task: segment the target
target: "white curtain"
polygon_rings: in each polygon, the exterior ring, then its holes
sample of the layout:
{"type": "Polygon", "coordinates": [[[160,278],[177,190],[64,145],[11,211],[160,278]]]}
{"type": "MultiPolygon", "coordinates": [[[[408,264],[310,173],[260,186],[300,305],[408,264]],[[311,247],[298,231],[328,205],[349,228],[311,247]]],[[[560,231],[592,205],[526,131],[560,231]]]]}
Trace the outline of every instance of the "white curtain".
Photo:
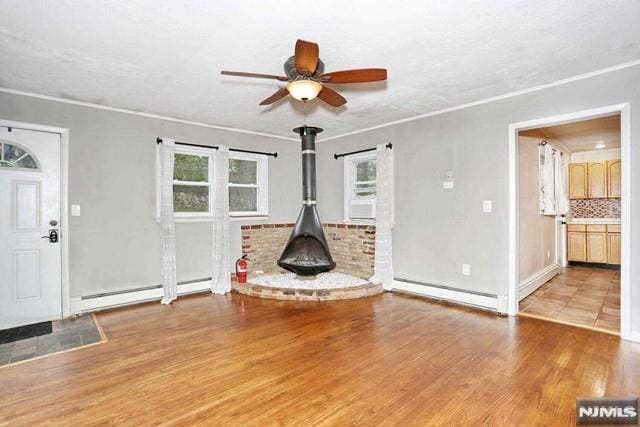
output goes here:
{"type": "Polygon", "coordinates": [[[566,155],[556,155],[556,167],[558,179],[557,186],[557,199],[556,206],[558,215],[565,215],[569,213],[570,205],[568,194],[568,181],[567,177],[568,171],[568,165],[565,160],[566,155]]]}
{"type": "Polygon", "coordinates": [[[163,286],[164,295],[161,301],[162,304],[169,304],[177,298],[176,252],[176,242],[174,217],[173,196],[174,159],[175,147],[175,141],[164,137],[160,149],[160,218],[161,236],[160,240],[161,248],[161,278],[163,286]]]}
{"type": "Polygon", "coordinates": [[[391,290],[393,285],[392,240],[392,231],[394,224],[394,184],[393,161],[393,150],[385,148],[385,144],[378,144],[376,151],[376,179],[377,183],[376,204],[376,230],[374,274],[370,279],[370,283],[381,284],[385,290],[391,290]]]}
{"type": "Polygon", "coordinates": [[[212,278],[211,289],[214,294],[225,294],[231,290],[230,254],[229,239],[230,235],[229,230],[229,193],[228,186],[229,164],[229,154],[228,147],[220,145],[218,151],[213,155],[214,161],[213,172],[214,176],[213,183],[212,206],[213,212],[212,246],[213,251],[212,266],[212,278]]]}
{"type": "Polygon", "coordinates": [[[539,210],[542,215],[556,215],[556,190],[555,175],[556,166],[554,149],[547,143],[539,146],[539,175],[540,195],[539,200],[540,206],[539,210]]]}

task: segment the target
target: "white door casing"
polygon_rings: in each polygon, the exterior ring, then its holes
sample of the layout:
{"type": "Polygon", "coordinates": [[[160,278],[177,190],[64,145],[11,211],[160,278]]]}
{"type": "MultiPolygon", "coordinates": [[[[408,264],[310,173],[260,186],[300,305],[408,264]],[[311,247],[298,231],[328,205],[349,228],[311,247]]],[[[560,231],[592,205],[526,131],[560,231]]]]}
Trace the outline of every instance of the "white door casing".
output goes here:
{"type": "Polygon", "coordinates": [[[19,129],[0,127],[0,141],[3,151],[0,159],[0,187],[0,329],[4,329],[62,317],[61,254],[61,242],[51,243],[46,237],[51,229],[60,230],[61,216],[60,180],[61,176],[61,143],[59,134],[19,129]],[[20,157],[31,156],[36,165],[16,162],[16,151],[20,157]],[[13,160],[13,166],[5,159],[13,160]]]}
{"type": "Polygon", "coordinates": [[[518,172],[517,165],[517,136],[519,131],[536,128],[573,122],[616,114],[620,114],[621,122],[622,180],[621,247],[621,280],[620,335],[622,339],[640,342],[640,330],[633,329],[632,320],[636,316],[637,308],[632,304],[631,269],[630,257],[632,250],[632,245],[630,229],[632,224],[631,211],[631,134],[630,103],[624,103],[548,117],[510,124],[508,128],[509,184],[509,255],[508,306],[507,315],[514,316],[518,314],[518,220],[517,213],[518,205],[517,176],[518,172]]]}

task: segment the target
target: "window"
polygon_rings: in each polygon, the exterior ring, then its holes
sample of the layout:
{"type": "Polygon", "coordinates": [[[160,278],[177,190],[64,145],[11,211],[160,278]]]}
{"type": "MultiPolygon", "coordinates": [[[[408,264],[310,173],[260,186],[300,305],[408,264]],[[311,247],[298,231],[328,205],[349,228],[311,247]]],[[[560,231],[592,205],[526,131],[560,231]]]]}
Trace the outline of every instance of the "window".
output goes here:
{"type": "Polygon", "coordinates": [[[539,206],[540,214],[554,216],[557,214],[563,214],[565,210],[563,200],[566,196],[562,190],[565,186],[564,180],[562,174],[562,152],[557,149],[545,141],[544,144],[539,144],[539,206]]]}
{"type": "Polygon", "coordinates": [[[345,181],[345,220],[364,219],[375,219],[376,181],[376,152],[347,156],[344,165],[345,169],[344,173],[345,181]]]}
{"type": "Polygon", "coordinates": [[[231,152],[229,164],[229,207],[230,215],[235,216],[259,216],[268,215],[268,192],[267,183],[268,179],[267,166],[268,164],[266,156],[246,153],[231,152]]]}
{"type": "Polygon", "coordinates": [[[34,156],[24,149],[7,142],[0,141],[0,168],[27,169],[31,169],[35,170],[39,168],[34,156]]]}
{"type": "Polygon", "coordinates": [[[202,150],[186,150],[176,148],[175,155],[173,189],[174,187],[174,211],[177,216],[191,217],[196,216],[211,216],[212,168],[213,164],[211,155],[202,150]]]}
{"type": "MultiPolygon", "coordinates": [[[[177,220],[191,221],[210,220],[212,215],[213,167],[213,155],[210,150],[206,149],[176,147],[175,152],[173,188],[174,196],[174,212],[177,220]]],[[[259,216],[268,215],[268,190],[267,186],[268,174],[267,168],[268,164],[266,156],[246,153],[231,152],[229,163],[229,208],[231,216],[259,216]]],[[[160,217],[160,198],[159,153],[158,149],[157,207],[156,217],[160,217]]]]}

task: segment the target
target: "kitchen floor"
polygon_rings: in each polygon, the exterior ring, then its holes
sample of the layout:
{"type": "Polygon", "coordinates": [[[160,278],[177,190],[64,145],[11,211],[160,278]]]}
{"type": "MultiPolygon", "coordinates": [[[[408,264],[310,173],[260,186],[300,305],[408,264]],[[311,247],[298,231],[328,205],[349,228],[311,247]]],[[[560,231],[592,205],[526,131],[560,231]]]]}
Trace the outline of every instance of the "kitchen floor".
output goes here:
{"type": "Polygon", "coordinates": [[[610,332],[619,333],[620,327],[620,271],[600,268],[570,266],[562,270],[560,274],[542,286],[520,302],[520,313],[557,321],[600,329],[610,332]]]}

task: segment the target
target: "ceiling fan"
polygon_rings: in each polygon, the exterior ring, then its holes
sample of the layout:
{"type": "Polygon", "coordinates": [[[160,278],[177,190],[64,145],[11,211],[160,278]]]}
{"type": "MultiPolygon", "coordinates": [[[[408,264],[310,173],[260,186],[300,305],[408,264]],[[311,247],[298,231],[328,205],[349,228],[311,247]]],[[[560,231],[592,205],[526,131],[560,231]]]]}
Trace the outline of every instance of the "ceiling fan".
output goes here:
{"type": "Polygon", "coordinates": [[[324,64],[319,58],[319,49],[318,44],[298,39],[295,46],[295,55],[289,58],[284,64],[285,76],[255,73],[228,71],[220,71],[224,75],[257,78],[273,79],[287,83],[286,87],[281,88],[271,96],[263,100],[259,105],[269,105],[288,95],[298,100],[306,102],[317,97],[331,106],[338,107],[347,103],[346,99],[337,92],[325,85],[330,84],[361,83],[387,80],[387,69],[378,68],[356,69],[324,73],[324,64]]]}

